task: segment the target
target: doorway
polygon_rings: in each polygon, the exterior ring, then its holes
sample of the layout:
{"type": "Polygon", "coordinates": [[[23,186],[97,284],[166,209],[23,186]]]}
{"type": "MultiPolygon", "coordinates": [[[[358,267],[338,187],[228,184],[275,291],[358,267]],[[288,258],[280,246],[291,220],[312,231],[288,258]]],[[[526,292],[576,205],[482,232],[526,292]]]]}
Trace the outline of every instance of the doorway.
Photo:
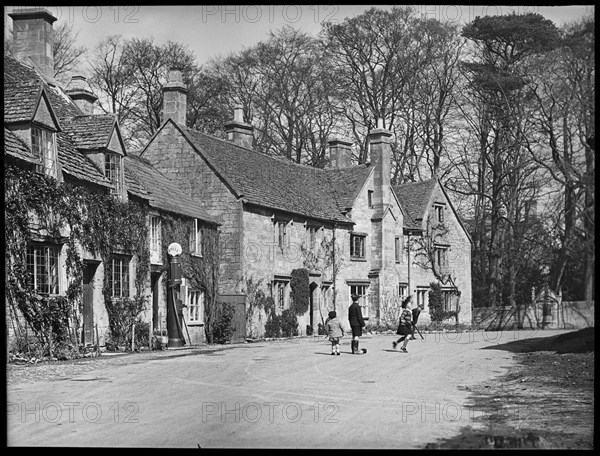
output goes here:
{"type": "Polygon", "coordinates": [[[93,345],[94,341],[94,315],[93,311],[94,291],[94,277],[99,263],[84,261],[83,266],[83,321],[82,342],[84,346],[93,345]]]}
{"type": "Polygon", "coordinates": [[[151,282],[152,304],[152,327],[153,331],[159,330],[161,326],[160,320],[159,305],[159,288],[160,280],[161,273],[151,273],[151,282]]]}

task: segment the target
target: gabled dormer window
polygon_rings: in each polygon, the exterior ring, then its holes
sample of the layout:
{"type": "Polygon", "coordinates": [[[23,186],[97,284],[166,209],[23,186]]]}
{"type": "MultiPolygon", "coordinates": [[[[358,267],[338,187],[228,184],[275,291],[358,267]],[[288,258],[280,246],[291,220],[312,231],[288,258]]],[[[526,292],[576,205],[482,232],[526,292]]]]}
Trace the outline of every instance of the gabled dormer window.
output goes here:
{"type": "Polygon", "coordinates": [[[55,136],[55,132],[37,125],[32,125],[31,129],[32,139],[32,150],[35,155],[40,158],[41,163],[38,167],[38,172],[56,178],[58,177],[57,154],[55,136]]]}
{"type": "Polygon", "coordinates": [[[105,175],[113,185],[113,189],[111,190],[111,194],[115,195],[120,196],[122,195],[123,185],[122,158],[121,156],[117,154],[105,153],[105,162],[104,171],[105,175]]]}

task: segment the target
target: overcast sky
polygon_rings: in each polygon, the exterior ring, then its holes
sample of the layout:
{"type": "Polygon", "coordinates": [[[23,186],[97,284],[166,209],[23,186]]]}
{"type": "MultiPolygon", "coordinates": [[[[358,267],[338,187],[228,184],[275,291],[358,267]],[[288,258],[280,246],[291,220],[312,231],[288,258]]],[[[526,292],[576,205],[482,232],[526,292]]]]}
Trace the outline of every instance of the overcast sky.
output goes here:
{"type": "MultiPolygon", "coordinates": [[[[278,29],[288,24],[314,35],[319,33],[321,21],[342,21],[347,17],[358,15],[373,6],[388,10],[390,5],[267,5],[260,6],[244,5],[193,6],[75,6],[45,7],[58,18],[55,25],[65,22],[71,22],[78,35],[79,44],[91,50],[107,36],[117,34],[127,37],[153,37],[158,44],[169,40],[181,42],[194,52],[198,63],[203,64],[212,57],[238,51],[267,38],[269,31],[278,29]]],[[[566,21],[579,18],[593,10],[593,6],[490,6],[416,5],[417,10],[428,17],[466,23],[478,16],[518,13],[539,12],[559,26],[566,21]]],[[[12,20],[6,16],[14,7],[5,7],[5,25],[12,27],[12,20]]]]}

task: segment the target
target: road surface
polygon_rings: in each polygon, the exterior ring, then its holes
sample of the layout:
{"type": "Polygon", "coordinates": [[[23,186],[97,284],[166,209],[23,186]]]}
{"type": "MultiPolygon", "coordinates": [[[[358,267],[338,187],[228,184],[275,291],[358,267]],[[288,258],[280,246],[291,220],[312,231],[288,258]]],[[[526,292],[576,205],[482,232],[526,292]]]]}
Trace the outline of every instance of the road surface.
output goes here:
{"type": "Polygon", "coordinates": [[[180,350],[168,350],[160,357],[135,357],[126,365],[107,365],[81,375],[7,384],[7,442],[9,446],[42,446],[184,448],[210,447],[295,448],[422,448],[429,442],[456,435],[463,426],[478,426],[472,419],[482,414],[470,406],[468,386],[487,382],[506,373],[515,363],[512,352],[493,347],[532,337],[552,337],[561,331],[521,331],[424,334],[425,340],[410,341],[407,354],[391,348],[395,335],[372,335],[361,338],[361,346],[369,351],[364,355],[351,355],[349,337],[342,338],[342,356],[330,356],[330,344],[323,338],[307,338],[180,350]]]}

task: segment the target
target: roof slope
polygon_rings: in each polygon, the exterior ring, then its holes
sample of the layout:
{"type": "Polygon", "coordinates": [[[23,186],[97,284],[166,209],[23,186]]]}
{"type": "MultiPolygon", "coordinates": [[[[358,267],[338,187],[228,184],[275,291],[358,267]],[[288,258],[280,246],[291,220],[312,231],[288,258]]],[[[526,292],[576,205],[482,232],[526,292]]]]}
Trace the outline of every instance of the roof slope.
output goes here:
{"type": "Polygon", "coordinates": [[[175,124],[220,177],[227,183],[237,197],[241,197],[248,203],[317,219],[345,223],[353,222],[341,212],[355,196],[356,187],[342,186],[334,191],[332,183],[342,182],[346,177],[356,184],[362,180],[363,184],[368,174],[367,167],[363,166],[345,170],[325,170],[262,154],[239,146],[231,142],[209,136],[200,132],[175,124]]]}
{"type": "Polygon", "coordinates": [[[37,73],[33,70],[21,64],[15,59],[11,57],[5,57],[4,60],[5,67],[4,72],[4,123],[9,123],[30,121],[34,114],[39,95],[43,86],[42,81],[37,77],[37,73]]]}
{"type": "Polygon", "coordinates": [[[147,194],[151,206],[159,209],[200,219],[209,223],[218,224],[218,222],[211,216],[199,205],[183,192],[165,176],[155,169],[145,159],[135,156],[128,155],[124,158],[125,168],[129,170],[135,176],[142,187],[147,194]]]}
{"type": "MultiPolygon", "coordinates": [[[[40,93],[45,86],[37,72],[32,68],[9,56],[4,57],[4,81],[5,123],[28,121],[32,119],[40,93]]],[[[58,158],[63,171],[75,178],[106,187],[111,187],[110,182],[98,168],[84,155],[77,148],[68,132],[57,132],[58,158]]],[[[68,97],[55,87],[46,86],[46,92],[54,111],[61,121],[68,122],[71,117],[84,115],[79,109],[68,97]]]]}
{"type": "Polygon", "coordinates": [[[110,115],[86,115],[69,118],[66,122],[64,119],[61,123],[65,132],[70,133],[77,148],[89,150],[100,149],[107,146],[116,122],[116,116],[110,115]]]}
{"type": "Polygon", "coordinates": [[[407,183],[392,187],[407,214],[404,220],[404,227],[411,229],[422,229],[421,221],[425,212],[432,193],[437,183],[437,178],[424,181],[407,183]]]}
{"type": "Polygon", "coordinates": [[[41,164],[40,159],[33,154],[30,149],[28,145],[23,142],[18,136],[11,131],[5,127],[4,130],[4,149],[6,153],[12,156],[31,163],[36,164],[41,164]]]}

